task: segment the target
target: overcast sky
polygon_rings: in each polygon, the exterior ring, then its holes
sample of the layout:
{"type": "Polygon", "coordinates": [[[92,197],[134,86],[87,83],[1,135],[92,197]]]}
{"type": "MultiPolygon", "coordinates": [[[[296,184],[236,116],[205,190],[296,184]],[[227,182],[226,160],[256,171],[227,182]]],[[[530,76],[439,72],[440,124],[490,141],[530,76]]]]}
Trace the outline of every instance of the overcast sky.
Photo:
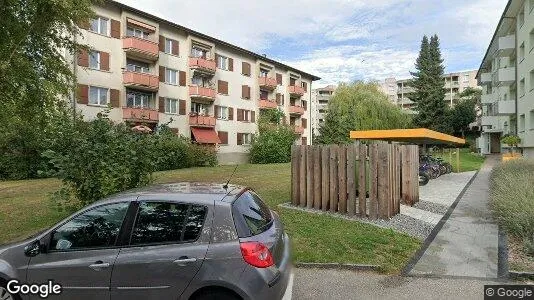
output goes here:
{"type": "Polygon", "coordinates": [[[312,0],[226,0],[213,1],[182,0],[118,0],[123,3],[171,21],[283,62],[321,77],[321,81],[314,83],[315,87],[361,79],[370,80],[380,80],[388,77],[407,78],[414,65],[423,35],[439,34],[446,71],[451,72],[478,68],[507,1],[503,0],[312,0]]]}

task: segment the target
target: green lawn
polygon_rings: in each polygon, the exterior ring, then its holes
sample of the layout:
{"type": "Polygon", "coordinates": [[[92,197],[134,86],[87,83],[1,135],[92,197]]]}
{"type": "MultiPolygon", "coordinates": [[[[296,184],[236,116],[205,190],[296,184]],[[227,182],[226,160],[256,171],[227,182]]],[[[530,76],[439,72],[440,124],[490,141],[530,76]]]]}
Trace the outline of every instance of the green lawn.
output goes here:
{"type": "MultiPolygon", "coordinates": [[[[474,171],[479,170],[485,159],[485,156],[475,153],[471,153],[470,149],[464,148],[460,150],[460,172],[474,171]]],[[[448,153],[449,149],[445,149],[445,153],[441,153],[441,151],[432,153],[433,156],[438,157],[442,157],[446,161],[452,164],[454,170],[452,171],[457,172],[456,163],[456,156],[455,149],[452,149],[453,152],[452,157],[452,162],[450,159],[450,154],[448,153]]]]}
{"type": "MultiPolygon", "coordinates": [[[[300,262],[336,262],[380,265],[384,272],[393,273],[399,271],[420,246],[421,241],[393,231],[354,221],[344,220],[325,215],[317,215],[278,207],[277,205],[290,200],[290,164],[274,164],[270,165],[240,165],[231,183],[247,185],[256,190],[272,208],[278,211],[294,244],[295,261],[300,262]]],[[[46,196],[60,187],[61,183],[55,179],[0,182],[0,223],[3,227],[0,231],[0,243],[22,238],[38,230],[51,225],[64,216],[56,212],[46,196]]],[[[161,183],[184,181],[225,182],[235,167],[229,166],[206,168],[194,168],[156,173],[156,182],[161,183]]]]}

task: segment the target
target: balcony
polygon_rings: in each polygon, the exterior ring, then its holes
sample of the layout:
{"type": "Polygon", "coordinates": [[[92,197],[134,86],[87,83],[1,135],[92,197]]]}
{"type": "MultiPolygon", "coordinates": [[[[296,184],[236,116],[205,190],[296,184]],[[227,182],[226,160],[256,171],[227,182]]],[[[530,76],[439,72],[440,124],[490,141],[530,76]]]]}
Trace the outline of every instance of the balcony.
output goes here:
{"type": "Polygon", "coordinates": [[[203,58],[199,57],[190,57],[189,60],[189,65],[190,69],[205,75],[213,76],[215,74],[216,70],[216,62],[213,60],[203,58]]]}
{"type": "Polygon", "coordinates": [[[131,87],[142,90],[151,91],[157,91],[159,87],[159,77],[151,74],[127,71],[123,72],[123,84],[127,87],[131,87]]]}
{"type": "Polygon", "coordinates": [[[498,51],[498,56],[503,57],[510,56],[515,50],[515,44],[516,40],[514,34],[498,38],[498,46],[497,53],[498,51]]]}
{"type": "Polygon", "coordinates": [[[189,86],[189,94],[192,100],[193,99],[209,101],[214,101],[216,96],[216,92],[213,88],[197,86],[196,85],[193,85],[189,86]]]}
{"type": "Polygon", "coordinates": [[[290,105],[289,108],[289,114],[296,115],[303,115],[305,111],[303,107],[302,106],[290,105]]]}
{"type": "Polygon", "coordinates": [[[159,56],[159,48],[158,43],[148,40],[135,37],[123,37],[123,49],[129,56],[137,58],[144,59],[151,61],[156,61],[159,56]]]}
{"type": "Polygon", "coordinates": [[[498,101],[494,103],[494,108],[497,115],[501,116],[505,116],[512,115],[516,113],[516,110],[515,101],[508,100],[506,101],[498,101]]]}
{"type": "Polygon", "coordinates": [[[141,108],[123,107],[123,120],[132,122],[151,123],[157,123],[159,120],[159,114],[157,110],[148,108],[141,108]]]}
{"type": "Polygon", "coordinates": [[[277,108],[277,104],[275,100],[260,99],[259,102],[259,108],[262,109],[275,109],[277,108]]]}
{"type": "Polygon", "coordinates": [[[510,85],[514,83],[516,79],[515,68],[516,67],[508,67],[506,68],[501,68],[497,70],[494,74],[494,82],[498,85],[510,85]]]}
{"type": "Polygon", "coordinates": [[[305,92],[303,88],[299,86],[288,86],[288,91],[290,95],[290,96],[294,96],[299,97],[303,96],[305,92]]]}
{"type": "Polygon", "coordinates": [[[189,117],[189,125],[195,127],[215,127],[216,123],[216,118],[212,116],[204,116],[195,114],[191,114],[189,117]]]}
{"type": "Polygon", "coordinates": [[[481,123],[482,131],[485,132],[502,132],[503,130],[500,125],[499,120],[502,117],[496,116],[482,116],[481,119],[481,123]]]}
{"type": "Polygon", "coordinates": [[[304,128],[301,126],[297,126],[295,125],[293,126],[295,134],[302,135],[304,132],[304,128]]]}
{"type": "Polygon", "coordinates": [[[495,102],[494,101],[494,99],[493,94],[484,94],[482,95],[481,96],[481,103],[487,103],[487,104],[495,102]]]}
{"type": "Polygon", "coordinates": [[[491,73],[481,73],[480,78],[481,83],[488,83],[492,81],[492,77],[491,73]]]}
{"type": "Polygon", "coordinates": [[[260,88],[266,89],[269,90],[274,90],[277,86],[277,82],[275,78],[267,77],[259,77],[258,80],[260,88]]]}

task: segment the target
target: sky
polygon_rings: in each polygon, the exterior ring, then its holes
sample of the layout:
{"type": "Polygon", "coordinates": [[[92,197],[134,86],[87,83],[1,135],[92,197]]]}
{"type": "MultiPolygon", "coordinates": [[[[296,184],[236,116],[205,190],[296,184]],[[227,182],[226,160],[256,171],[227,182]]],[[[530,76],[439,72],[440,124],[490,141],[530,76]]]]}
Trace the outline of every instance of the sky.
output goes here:
{"type": "Polygon", "coordinates": [[[291,66],[323,78],[312,85],[316,87],[358,80],[382,80],[388,77],[409,78],[415,62],[423,35],[438,34],[446,72],[473,70],[478,68],[508,0],[299,0],[222,0],[216,1],[180,0],[118,0],[123,3],[173,22],[285,63],[291,66]]]}

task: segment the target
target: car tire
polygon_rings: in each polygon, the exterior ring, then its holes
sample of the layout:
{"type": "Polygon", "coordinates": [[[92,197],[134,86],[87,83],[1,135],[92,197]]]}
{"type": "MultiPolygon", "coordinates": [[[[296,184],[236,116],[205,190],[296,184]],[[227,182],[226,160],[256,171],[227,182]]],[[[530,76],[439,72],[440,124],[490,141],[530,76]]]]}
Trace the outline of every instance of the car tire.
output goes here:
{"type": "Polygon", "coordinates": [[[8,293],[10,292],[7,291],[7,283],[1,280],[0,281],[0,299],[11,300],[18,300],[22,299],[17,295],[13,295],[8,293]]]}
{"type": "Polygon", "coordinates": [[[196,300],[240,300],[241,298],[227,291],[216,289],[212,289],[214,290],[206,290],[197,295],[192,299],[196,300]]]}

